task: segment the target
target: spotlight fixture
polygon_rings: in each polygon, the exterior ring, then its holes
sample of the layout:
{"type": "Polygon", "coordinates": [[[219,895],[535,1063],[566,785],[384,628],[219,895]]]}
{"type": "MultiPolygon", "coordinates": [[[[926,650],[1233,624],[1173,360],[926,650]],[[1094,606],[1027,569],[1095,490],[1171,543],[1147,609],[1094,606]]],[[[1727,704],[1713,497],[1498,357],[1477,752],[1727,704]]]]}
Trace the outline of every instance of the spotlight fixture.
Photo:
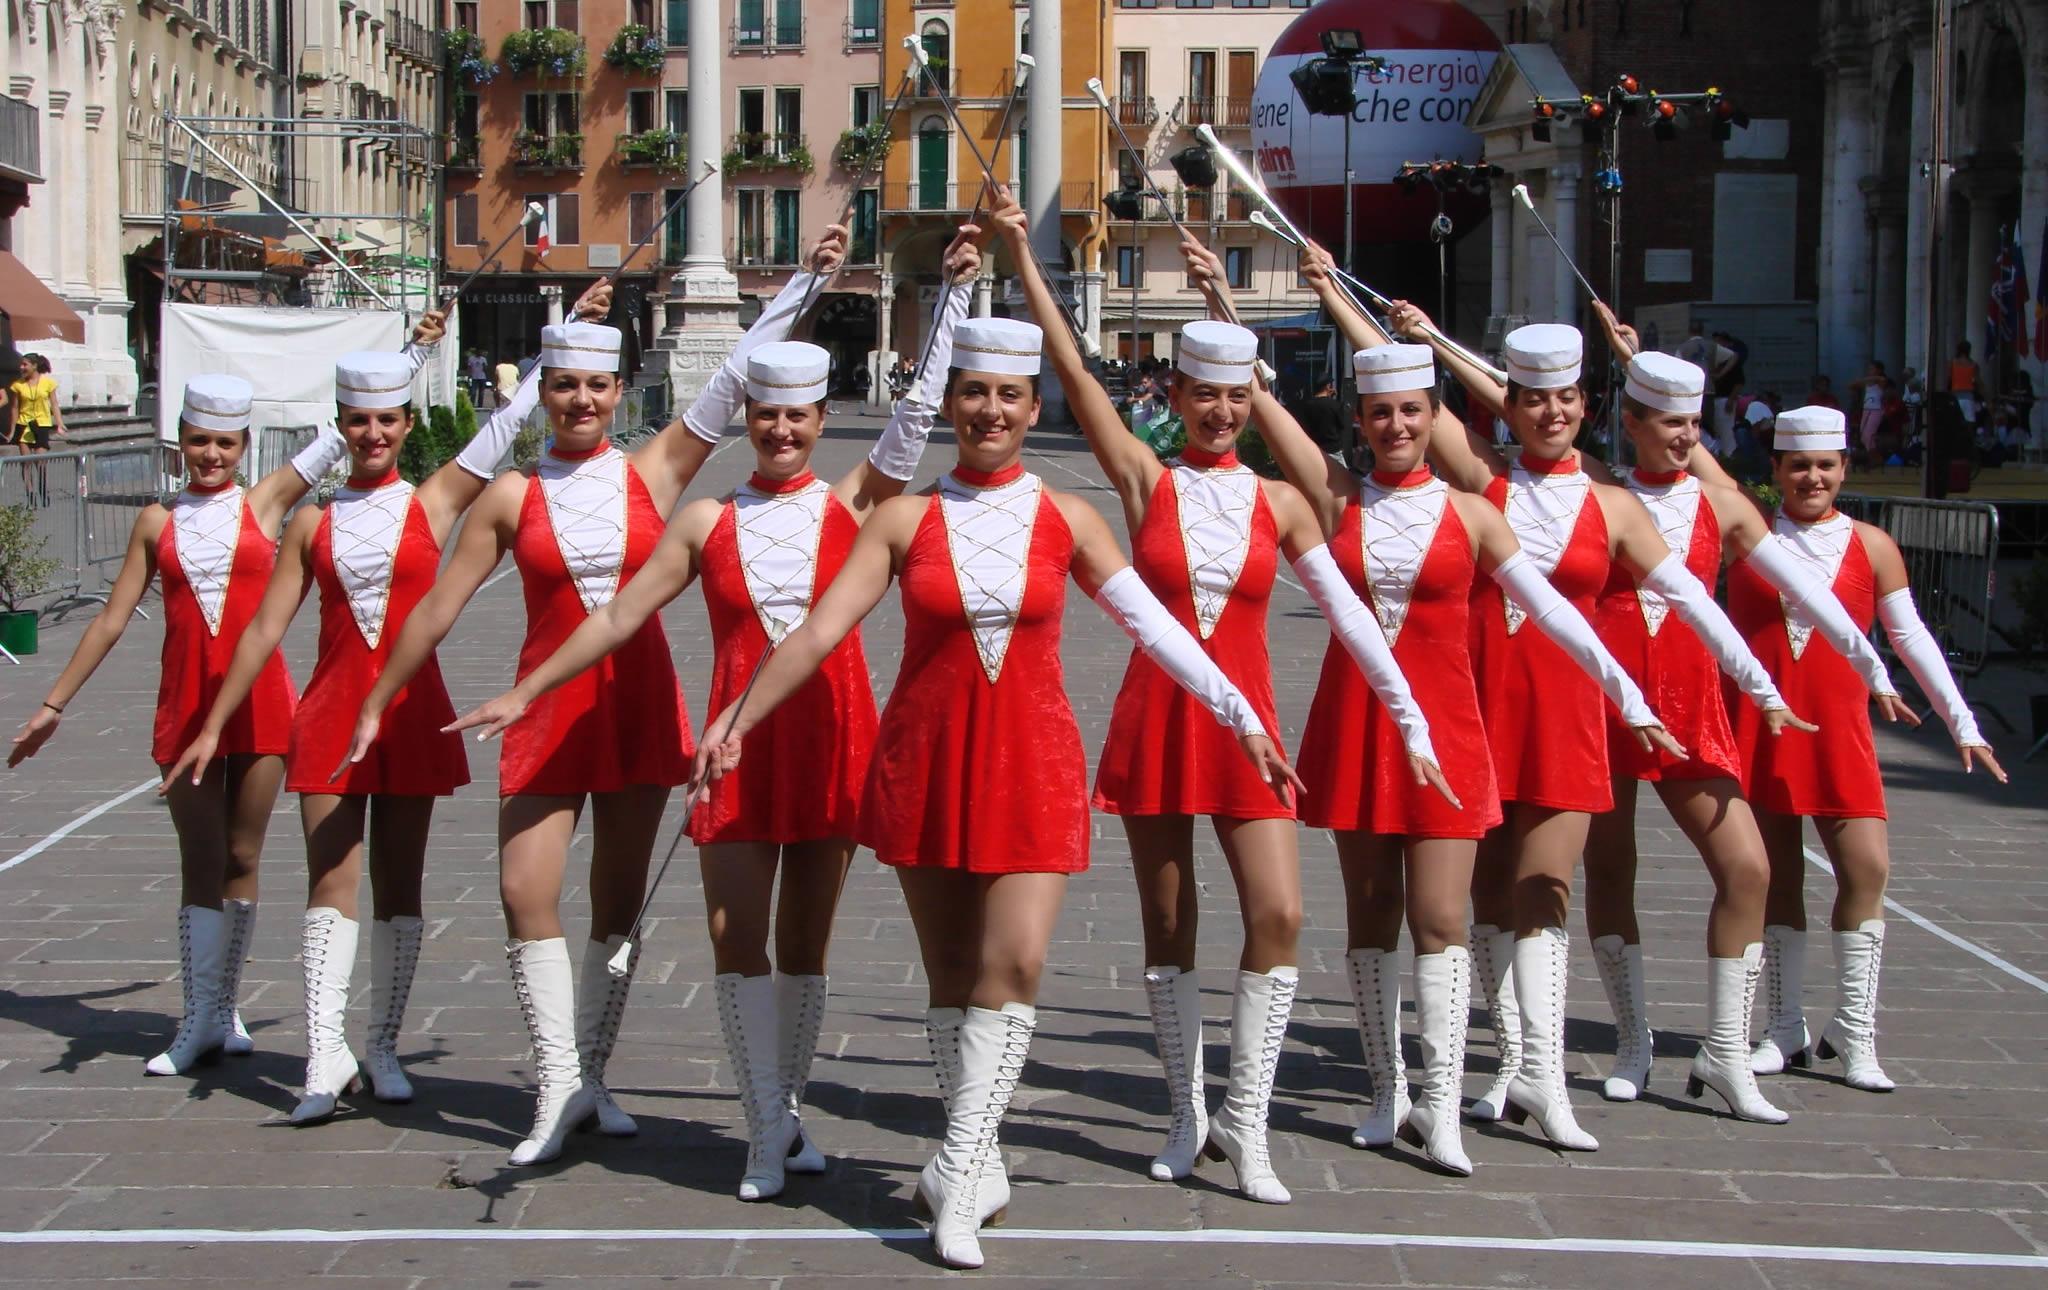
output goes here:
{"type": "Polygon", "coordinates": [[[1183,184],[1189,188],[1203,190],[1213,189],[1219,177],[1212,153],[1205,145],[1196,143],[1171,156],[1170,163],[1183,184]]]}
{"type": "Polygon", "coordinates": [[[1532,127],[1532,137],[1535,142],[1548,143],[1552,141],[1552,123],[1558,114],[1554,105],[1546,101],[1540,101],[1535,105],[1532,127]]]}
{"type": "Polygon", "coordinates": [[[1363,51],[1362,33],[1355,29],[1331,29],[1323,32],[1321,36],[1322,49],[1327,57],[1341,61],[1351,61],[1359,57],[1363,51]]]}

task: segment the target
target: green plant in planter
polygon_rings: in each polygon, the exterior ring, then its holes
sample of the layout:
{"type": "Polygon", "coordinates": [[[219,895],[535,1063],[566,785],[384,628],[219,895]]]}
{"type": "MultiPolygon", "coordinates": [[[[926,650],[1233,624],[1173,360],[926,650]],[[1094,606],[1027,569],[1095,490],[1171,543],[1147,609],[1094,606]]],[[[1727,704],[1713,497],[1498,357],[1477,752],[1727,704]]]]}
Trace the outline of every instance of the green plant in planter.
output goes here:
{"type": "Polygon", "coordinates": [[[17,655],[36,652],[36,616],[24,608],[25,602],[49,589],[51,579],[60,566],[57,559],[42,554],[48,539],[35,531],[33,512],[24,505],[0,507],[0,642],[17,655]]]}
{"type": "Polygon", "coordinates": [[[732,135],[732,145],[722,159],[723,170],[728,173],[740,173],[792,169],[803,175],[810,175],[816,166],[802,135],[767,132],[743,132],[732,135]]]}
{"type": "Polygon", "coordinates": [[[620,28],[603,55],[607,63],[626,72],[647,75],[660,74],[666,60],[666,49],[661,39],[647,26],[637,23],[628,23],[620,28]]]}
{"type": "Polygon", "coordinates": [[[459,28],[447,33],[445,47],[447,68],[451,75],[461,79],[471,86],[486,84],[500,74],[501,68],[486,55],[481,38],[475,32],[459,28]]]}
{"type": "Polygon", "coordinates": [[[675,131],[660,128],[632,134],[619,135],[617,145],[618,157],[622,164],[633,166],[651,166],[679,174],[685,169],[687,160],[687,135],[675,131]]]}
{"type": "Polygon", "coordinates": [[[835,154],[837,162],[844,170],[857,171],[878,163],[885,158],[890,150],[892,137],[885,123],[876,121],[863,126],[843,131],[839,138],[835,154]]]}
{"type": "Polygon", "coordinates": [[[500,53],[507,68],[515,75],[532,75],[566,79],[580,79],[587,68],[587,47],[581,36],[562,27],[515,30],[504,39],[500,53]]]}
{"type": "Polygon", "coordinates": [[[563,134],[545,135],[523,130],[514,137],[514,163],[528,166],[581,168],[582,163],[581,153],[583,138],[581,134],[563,134]]]}

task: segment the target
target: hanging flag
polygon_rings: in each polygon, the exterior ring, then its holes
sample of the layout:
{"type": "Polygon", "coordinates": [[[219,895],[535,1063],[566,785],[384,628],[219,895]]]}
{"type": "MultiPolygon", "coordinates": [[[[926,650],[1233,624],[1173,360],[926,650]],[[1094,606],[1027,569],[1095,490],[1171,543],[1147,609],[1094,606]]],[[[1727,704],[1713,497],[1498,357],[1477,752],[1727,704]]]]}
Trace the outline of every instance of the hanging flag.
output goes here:
{"type": "Polygon", "coordinates": [[[2008,316],[2012,324],[2012,334],[2006,338],[2012,342],[2016,357],[2024,357],[2029,351],[2027,309],[2029,298],[2023,247],[2015,235],[2009,244],[2012,263],[2012,301],[2008,316]]]}
{"type": "Polygon", "coordinates": [[[2034,305],[2036,330],[2033,345],[2033,355],[2039,361],[2048,362],[2048,221],[2044,221],[2043,243],[2040,262],[2040,280],[2035,294],[2034,305]]]}
{"type": "Polygon", "coordinates": [[[1987,309],[1984,358],[1987,362],[1998,353],[2000,345],[2014,341],[2017,305],[2016,275],[2012,243],[2001,236],[2001,244],[1993,267],[1991,287],[1987,309]]]}
{"type": "Polygon", "coordinates": [[[535,244],[536,250],[536,258],[544,259],[551,247],[550,229],[547,217],[543,215],[538,223],[537,239],[535,244]]]}

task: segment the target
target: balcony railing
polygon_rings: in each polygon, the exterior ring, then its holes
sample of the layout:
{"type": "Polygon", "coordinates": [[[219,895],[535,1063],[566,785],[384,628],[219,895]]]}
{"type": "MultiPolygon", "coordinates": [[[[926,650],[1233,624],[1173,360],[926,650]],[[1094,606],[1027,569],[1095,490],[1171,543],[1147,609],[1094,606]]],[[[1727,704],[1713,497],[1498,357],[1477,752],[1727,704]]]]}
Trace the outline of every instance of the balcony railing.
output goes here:
{"type": "Polygon", "coordinates": [[[740,131],[731,136],[723,161],[723,169],[730,174],[791,168],[808,175],[814,169],[815,161],[808,148],[805,136],[792,132],[774,132],[740,131]]]}
{"type": "Polygon", "coordinates": [[[736,266],[748,268],[796,268],[798,250],[792,239],[758,236],[738,236],[728,247],[729,262],[736,266]]]}
{"type": "Polygon", "coordinates": [[[858,25],[850,17],[842,22],[842,45],[847,50],[880,47],[880,28],[878,22],[858,25]]]}
{"type": "Polygon", "coordinates": [[[1205,124],[1218,128],[1249,129],[1252,122],[1252,99],[1245,97],[1183,96],[1179,106],[1179,120],[1189,127],[1205,124]]]}
{"type": "Polygon", "coordinates": [[[790,23],[780,23],[772,12],[761,17],[758,21],[735,18],[730,27],[730,47],[734,53],[784,49],[799,49],[805,46],[807,19],[799,18],[790,23]]]}
{"type": "Polygon", "coordinates": [[[564,134],[542,135],[522,131],[514,138],[512,159],[515,166],[523,169],[560,170],[581,170],[583,166],[582,152],[583,136],[579,134],[564,134]]]}
{"type": "MultiPolygon", "coordinates": [[[[881,210],[888,214],[929,213],[935,215],[950,215],[970,211],[983,187],[979,180],[964,183],[924,184],[917,180],[886,182],[881,187],[881,210]]],[[[1096,185],[1088,181],[1063,181],[1060,186],[1060,209],[1063,214],[1098,214],[1095,202],[1096,185]]],[[[1032,194],[1028,192],[1024,196],[1028,206],[1032,194]]]]}
{"type": "Polygon", "coordinates": [[[385,38],[387,46],[392,52],[433,68],[439,68],[443,58],[443,38],[439,32],[401,14],[394,8],[387,11],[385,38]]]}
{"type": "Polygon", "coordinates": [[[934,60],[932,68],[917,75],[912,91],[912,97],[920,99],[936,98],[936,90],[943,89],[948,97],[957,99],[958,93],[956,79],[951,68],[941,60],[934,60]]]}
{"type": "Polygon", "coordinates": [[[681,174],[687,166],[687,134],[663,128],[657,128],[635,133],[623,133],[617,136],[615,143],[615,156],[622,167],[629,169],[654,169],[681,174]]]}
{"type": "Polygon", "coordinates": [[[0,171],[26,182],[40,182],[44,179],[40,157],[40,111],[27,101],[0,94],[0,171]]]}
{"type": "Polygon", "coordinates": [[[1159,117],[1156,101],[1150,96],[1139,95],[1135,96],[1119,96],[1112,99],[1112,106],[1120,123],[1127,127],[1147,127],[1156,123],[1159,117]]]}
{"type": "Polygon", "coordinates": [[[446,168],[453,173],[481,173],[480,142],[476,137],[451,137],[448,142],[446,168]]]}

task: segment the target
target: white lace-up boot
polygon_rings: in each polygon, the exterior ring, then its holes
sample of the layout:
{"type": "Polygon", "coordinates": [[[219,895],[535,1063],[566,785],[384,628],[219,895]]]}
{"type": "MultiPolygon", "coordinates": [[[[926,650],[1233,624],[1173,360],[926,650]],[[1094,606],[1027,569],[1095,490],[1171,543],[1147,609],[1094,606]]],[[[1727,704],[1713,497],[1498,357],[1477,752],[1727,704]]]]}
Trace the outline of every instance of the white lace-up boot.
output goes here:
{"type": "Polygon", "coordinates": [[[960,1030],[960,1077],[949,1107],[947,1136],[934,1162],[943,1200],[936,1210],[931,1230],[935,1253],[948,1267],[972,1269],[983,1265],[978,1233],[983,1224],[999,1225],[1006,1216],[1010,1190],[1006,1177],[989,1167],[1000,1156],[999,1129],[1021,1079],[1035,1027],[1035,1009],[1020,1003],[1006,1003],[1000,1011],[971,1007],[966,1010],[960,1030]]]}
{"type": "Polygon", "coordinates": [[[302,926],[302,964],[304,976],[307,1047],[306,1072],[302,1097],[288,1118],[292,1124],[307,1125],[331,1119],[341,1096],[358,1092],[363,1084],[357,1063],[348,1046],[345,1030],[346,1009],[360,926],[328,906],[306,909],[302,926]]]}
{"type": "Polygon", "coordinates": [[[1514,934],[1489,924],[1474,924],[1470,931],[1470,949],[1475,980],[1486,1004],[1498,1054],[1498,1069],[1488,1090],[1473,1102],[1467,1113],[1474,1121],[1498,1121],[1505,1112],[1507,1087],[1522,1065],[1522,1035],[1520,1009],[1512,973],[1514,934]]]}
{"type": "Polygon", "coordinates": [[[779,1036],[778,1070],[787,1109],[799,1121],[799,1135],[785,1166],[789,1173],[818,1174],[826,1171],[827,1161],[802,1128],[801,1111],[829,994],[829,978],[823,975],[777,973],[775,977],[779,1036]]]}
{"type": "Polygon", "coordinates": [[[617,934],[603,942],[586,941],[577,992],[576,1015],[578,1051],[583,1083],[594,1099],[599,1133],[609,1137],[629,1137],[638,1133],[637,1122],[617,1104],[603,1081],[608,1061],[616,1045],[625,1006],[639,958],[639,944],[635,944],[624,976],[613,975],[608,965],[626,938],[617,934]]]}
{"type": "Polygon", "coordinates": [[[1749,945],[1741,958],[1710,958],[1708,962],[1708,1031],[1691,1065],[1686,1094],[1696,1100],[1710,1087],[1723,1098],[1732,1114],[1741,1119],[1774,1124],[1788,1122],[1790,1115],[1764,1099],[1750,1066],[1749,1021],[1761,968],[1762,944],[1749,945]]]}
{"type": "Polygon", "coordinates": [[[1227,1160],[1236,1172],[1240,1191],[1250,1199],[1269,1204],[1289,1204],[1292,1196],[1271,1169],[1267,1138],[1267,1126],[1278,1063],[1298,983],[1298,968],[1283,965],[1268,973],[1238,972],[1233,1002],[1229,1085],[1223,1106],[1212,1119],[1205,1154],[1211,1158],[1227,1160]]]}
{"type": "Polygon", "coordinates": [[[1462,1146],[1459,1115],[1472,980],[1470,954],[1464,946],[1450,946],[1439,954],[1415,956],[1416,1008],[1424,1075],[1420,1098],[1405,1117],[1400,1132],[1402,1139],[1421,1149],[1432,1163],[1449,1173],[1470,1176],[1472,1165],[1462,1146]]]}
{"type": "Polygon", "coordinates": [[[389,1103],[410,1103],[415,1092],[397,1057],[397,1045],[418,962],[423,934],[423,919],[403,914],[388,920],[373,920],[370,1003],[370,1025],[363,1064],[377,1101],[389,1103]]]}
{"type": "Polygon", "coordinates": [[[558,1158],[568,1134],[596,1114],[595,1098],[582,1079],[575,1034],[575,990],[566,939],[557,937],[534,941],[508,941],[507,949],[512,979],[531,1042],[538,1085],[534,1123],[529,1136],[510,1154],[509,1163],[515,1166],[539,1164],[558,1158]]]}
{"type": "Polygon", "coordinates": [[[1803,988],[1807,932],[1784,925],[1768,925],[1765,929],[1763,973],[1766,1006],[1765,1033],[1752,1052],[1750,1060],[1752,1072],[1759,1075],[1777,1074],[1788,1068],[1809,1068],[1812,1041],[1803,1011],[1803,988]]]}
{"type": "Polygon", "coordinates": [[[1506,1119],[1518,1125],[1533,1117],[1545,1135],[1557,1146],[1570,1150],[1597,1151],[1598,1141],[1578,1126],[1569,1100],[1564,1070],[1564,1026],[1569,950],[1568,935],[1562,927],[1545,927],[1535,936],[1516,939],[1513,969],[1522,1016],[1523,1044],[1521,1071],[1509,1085],[1506,1119]]]}
{"type": "Polygon", "coordinates": [[[1845,1079],[1850,1086],[1871,1092],[1891,1092],[1896,1086],[1878,1064],[1875,1041],[1877,1000],[1885,927],[1884,921],[1870,918],[1853,931],[1833,933],[1840,983],[1840,997],[1836,1011],[1825,1027],[1814,1051],[1822,1059],[1841,1057],[1845,1079]]]}
{"type": "Polygon", "coordinates": [[[1167,1083],[1171,1117],[1165,1146],[1148,1166],[1151,1178],[1170,1182],[1189,1176],[1207,1140],[1208,1120],[1204,1087],[1202,1006],[1197,974],[1172,965],[1146,968],[1144,982],[1159,1055],[1167,1083]]]}
{"type": "Polygon", "coordinates": [[[1400,977],[1398,952],[1362,947],[1347,953],[1347,968],[1366,1069],[1372,1093],[1370,1108],[1361,1114],[1351,1138],[1352,1145],[1362,1148],[1390,1147],[1411,1106],[1400,1042],[1400,977]]]}
{"type": "Polygon", "coordinates": [[[786,1104],[777,1060],[779,1037],[774,980],[771,975],[747,976],[727,972],[714,978],[721,1025],[748,1127],[749,1152],[745,1171],[736,1194],[744,1201],[764,1200],[778,1195],[784,1190],[786,1164],[799,1136],[799,1125],[786,1104]]]}
{"type": "Polygon", "coordinates": [[[225,1021],[228,1036],[222,1048],[227,1055],[242,1056],[254,1052],[254,1043],[239,1014],[239,989],[243,970],[252,942],[257,902],[237,899],[224,899],[222,911],[227,921],[228,944],[223,962],[221,1015],[225,1021]]]}
{"type": "Polygon", "coordinates": [[[1642,946],[1626,944],[1619,934],[1598,937],[1592,942],[1595,961],[1614,1018],[1617,1041],[1615,1059],[1601,1092],[1610,1101],[1633,1101],[1646,1089],[1653,1059],[1654,1039],[1646,1018],[1642,946]]]}
{"type": "Polygon", "coordinates": [[[180,966],[184,1008],[178,1029],[168,1049],[147,1061],[146,1074],[163,1076],[185,1074],[193,1065],[214,1060],[222,1053],[228,1031],[220,1012],[221,978],[227,947],[228,928],[222,911],[199,906],[181,906],[179,913],[180,966]]]}
{"type": "MultiPolygon", "coordinates": [[[[928,1008],[926,1015],[926,1037],[934,1069],[935,1082],[950,1126],[954,1093],[961,1079],[961,1029],[966,1013],[962,1008],[928,1008]]],[[[987,1175],[979,1192],[980,1218],[985,1223],[996,1217],[1009,1194],[1006,1166],[999,1149],[985,1165],[987,1175]]],[[[914,1213],[921,1219],[931,1219],[944,1205],[947,1184],[940,1174],[937,1155],[923,1167],[913,1202],[914,1213]]]]}

